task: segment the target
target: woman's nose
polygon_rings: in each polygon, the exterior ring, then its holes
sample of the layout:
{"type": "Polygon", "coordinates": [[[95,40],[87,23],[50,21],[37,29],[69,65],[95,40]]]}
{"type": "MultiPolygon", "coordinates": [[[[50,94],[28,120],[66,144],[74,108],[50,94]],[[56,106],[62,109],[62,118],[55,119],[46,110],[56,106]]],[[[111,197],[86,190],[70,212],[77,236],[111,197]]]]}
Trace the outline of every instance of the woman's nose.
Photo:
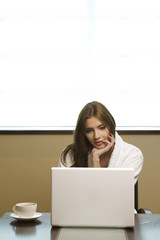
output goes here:
{"type": "Polygon", "coordinates": [[[94,138],[97,139],[99,139],[99,133],[96,129],[94,133],[94,138]]]}

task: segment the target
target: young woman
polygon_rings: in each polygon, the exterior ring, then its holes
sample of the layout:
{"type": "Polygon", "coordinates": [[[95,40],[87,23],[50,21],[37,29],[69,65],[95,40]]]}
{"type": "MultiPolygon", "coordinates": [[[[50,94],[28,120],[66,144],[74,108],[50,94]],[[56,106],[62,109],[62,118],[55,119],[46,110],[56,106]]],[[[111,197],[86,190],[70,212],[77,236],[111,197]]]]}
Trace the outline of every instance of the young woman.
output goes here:
{"type": "Polygon", "coordinates": [[[99,167],[122,168],[133,168],[135,175],[135,184],[142,168],[143,162],[143,156],[141,151],[136,147],[123,141],[122,139],[115,130],[116,126],[115,121],[113,117],[108,110],[103,104],[93,101],[95,102],[88,103],[81,111],[79,115],[74,133],[74,143],[68,146],[62,153],[59,162],[59,167],[99,167]]]}

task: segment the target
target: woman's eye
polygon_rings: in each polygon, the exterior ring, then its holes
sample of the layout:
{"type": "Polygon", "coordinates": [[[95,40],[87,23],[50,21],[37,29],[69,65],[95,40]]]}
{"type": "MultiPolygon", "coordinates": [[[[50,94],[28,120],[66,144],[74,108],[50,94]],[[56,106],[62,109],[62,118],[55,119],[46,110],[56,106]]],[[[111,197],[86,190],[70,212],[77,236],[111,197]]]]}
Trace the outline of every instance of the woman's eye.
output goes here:
{"type": "Polygon", "coordinates": [[[98,128],[102,130],[106,128],[105,125],[103,125],[98,128]]]}
{"type": "Polygon", "coordinates": [[[86,134],[91,132],[93,130],[89,129],[86,129],[86,134]]]}

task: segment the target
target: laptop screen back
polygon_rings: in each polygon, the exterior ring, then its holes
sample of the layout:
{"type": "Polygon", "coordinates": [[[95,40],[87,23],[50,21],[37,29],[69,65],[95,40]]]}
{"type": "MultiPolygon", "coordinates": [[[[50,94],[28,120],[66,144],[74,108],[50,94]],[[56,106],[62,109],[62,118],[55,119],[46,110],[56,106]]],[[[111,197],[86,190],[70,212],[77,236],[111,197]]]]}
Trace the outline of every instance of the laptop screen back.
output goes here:
{"type": "Polygon", "coordinates": [[[80,227],[130,227],[134,226],[134,173],[133,169],[115,168],[51,168],[51,223],[53,226],[80,227]]]}

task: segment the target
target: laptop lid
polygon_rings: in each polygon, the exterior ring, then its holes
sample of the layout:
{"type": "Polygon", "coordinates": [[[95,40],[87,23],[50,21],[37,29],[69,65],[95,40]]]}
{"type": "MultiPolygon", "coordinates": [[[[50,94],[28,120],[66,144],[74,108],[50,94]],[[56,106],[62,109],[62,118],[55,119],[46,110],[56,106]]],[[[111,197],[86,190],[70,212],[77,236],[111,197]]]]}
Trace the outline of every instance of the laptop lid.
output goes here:
{"type": "Polygon", "coordinates": [[[123,168],[51,168],[51,226],[76,227],[134,227],[134,173],[133,169],[123,168]]]}

